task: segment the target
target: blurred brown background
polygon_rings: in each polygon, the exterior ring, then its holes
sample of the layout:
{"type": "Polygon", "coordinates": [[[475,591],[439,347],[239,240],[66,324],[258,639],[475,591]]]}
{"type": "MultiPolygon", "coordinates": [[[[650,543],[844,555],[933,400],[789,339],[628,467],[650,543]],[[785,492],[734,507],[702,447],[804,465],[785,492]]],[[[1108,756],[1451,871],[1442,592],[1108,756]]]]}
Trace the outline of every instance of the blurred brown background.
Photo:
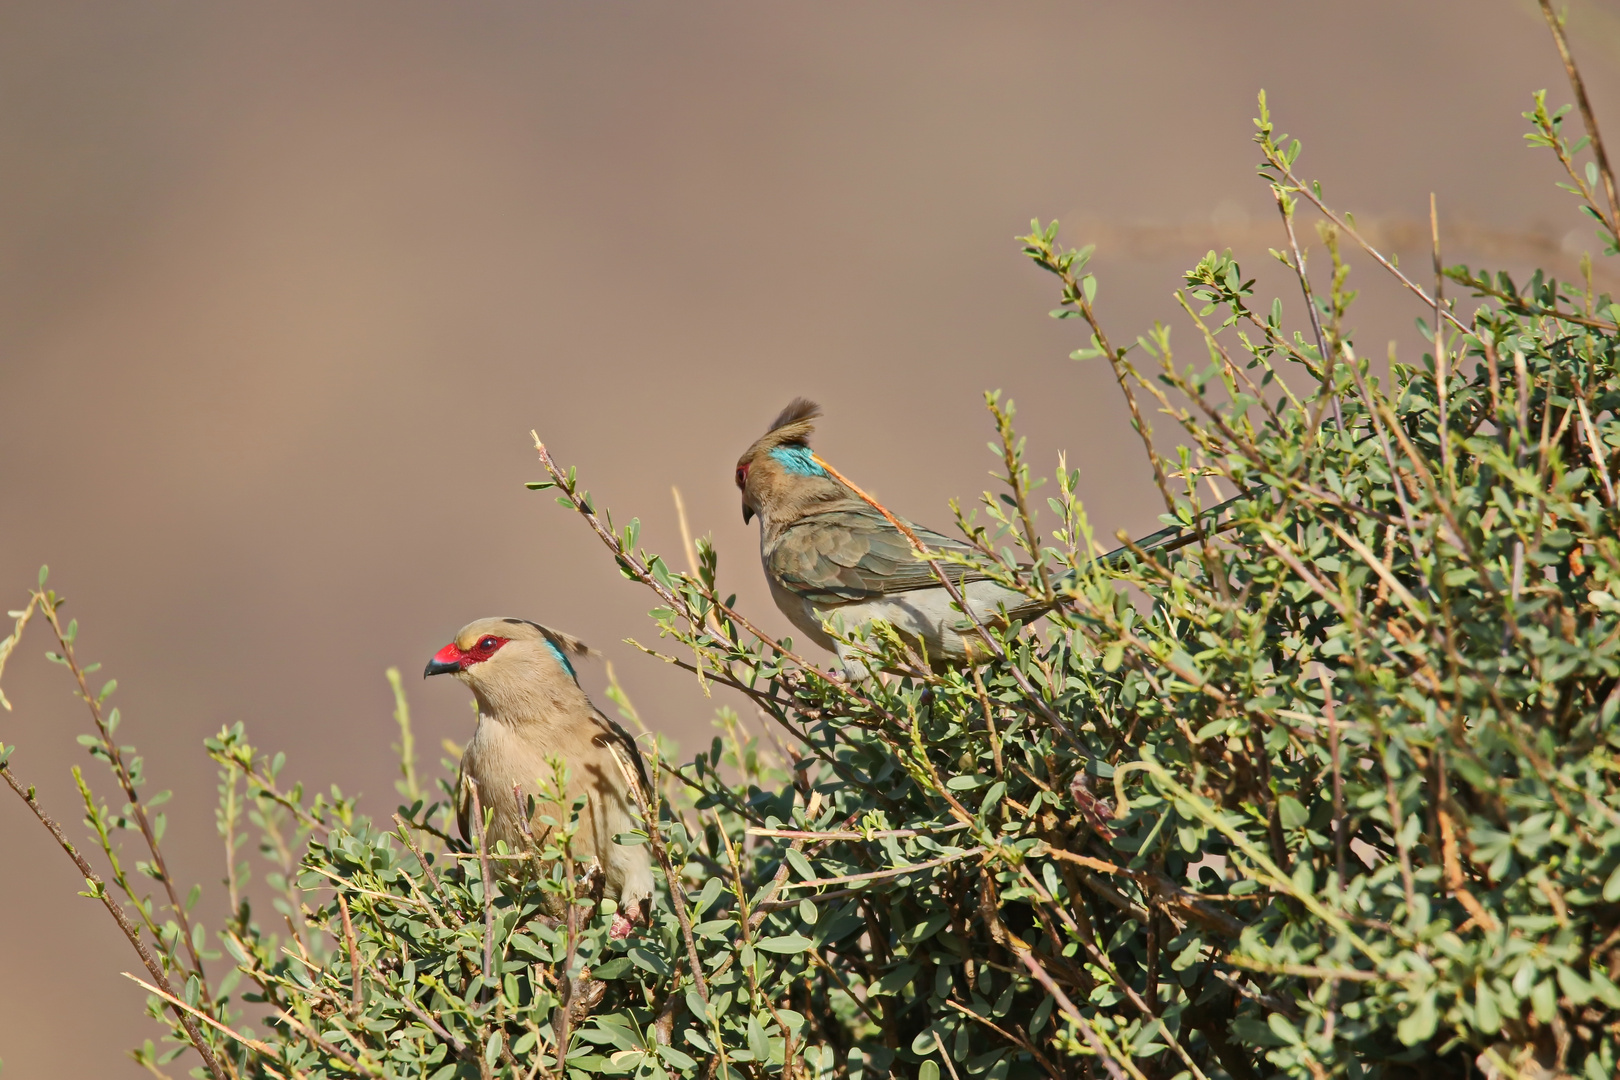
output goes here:
{"type": "MultiPolygon", "coordinates": [[[[1099,531],[1156,527],[1148,476],[1107,368],[1067,360],[1082,336],[1045,316],[1055,292],[1011,240],[1033,216],[1063,218],[1071,242],[1099,239],[1100,307],[1117,340],[1168,319],[1189,362],[1201,353],[1169,297],[1181,271],[1210,246],[1229,245],[1298,311],[1264,249],[1281,241],[1249,140],[1260,87],[1334,201],[1379,224],[1424,277],[1427,194],[1438,193],[1450,259],[1575,272],[1569,253],[1592,245],[1546,157],[1523,148],[1521,113],[1538,87],[1569,99],[1535,6],[1521,2],[918,4],[382,3],[235,5],[31,2],[0,5],[0,600],[17,607],[44,561],[82,623],[81,655],[104,662],[156,788],[171,787],[170,862],[217,916],[221,872],[204,735],[242,719],[262,746],[287,751],[289,776],[361,791],[376,814],[395,805],[387,665],[405,669],[429,765],[441,739],[470,733],[463,690],[414,678],[429,655],[470,618],[509,613],[552,622],[606,649],[647,717],[695,748],[713,707],[690,682],[618,642],[648,635],[650,596],[622,580],[583,525],[521,483],[539,475],[527,432],[534,427],[621,519],[640,514],[647,544],[680,560],[670,484],[682,486],[696,531],[715,535],[724,581],[763,624],[780,631],[730,479],[734,459],[789,397],[803,392],[828,408],[817,448],[904,513],[944,526],[946,498],[986,487],[984,388],[1012,395],[1042,471],[1066,448],[1099,531]]],[[[124,971],[138,964],[43,832],[8,793],[0,801],[0,1052],[7,1080],[132,1074],[123,1050],[154,1032],[124,971]]],[[[79,834],[68,769],[83,720],[36,627],[7,671],[0,740],[21,744],[12,765],[79,834]]],[[[1620,135],[1616,24],[1603,8],[1577,5],[1571,31],[1600,112],[1620,135]]],[[[1381,358],[1391,338],[1416,361],[1415,310],[1360,260],[1360,347],[1381,358]]]]}

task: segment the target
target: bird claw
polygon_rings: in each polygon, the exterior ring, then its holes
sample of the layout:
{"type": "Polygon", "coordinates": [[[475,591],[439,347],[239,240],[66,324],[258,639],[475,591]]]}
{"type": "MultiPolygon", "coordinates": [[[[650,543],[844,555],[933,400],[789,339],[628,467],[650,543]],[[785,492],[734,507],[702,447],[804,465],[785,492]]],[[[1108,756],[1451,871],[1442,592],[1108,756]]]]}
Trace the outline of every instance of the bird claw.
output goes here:
{"type": "Polygon", "coordinates": [[[634,925],[630,919],[622,913],[615,913],[610,930],[610,938],[614,940],[622,940],[629,937],[633,929],[634,925]]]}
{"type": "Polygon", "coordinates": [[[1080,811],[1087,825],[1105,842],[1111,842],[1117,834],[1107,823],[1113,816],[1113,806],[1105,799],[1099,798],[1093,793],[1091,777],[1083,769],[1074,776],[1069,787],[1069,795],[1080,811]]]}
{"type": "Polygon", "coordinates": [[[872,678],[872,671],[863,658],[857,653],[852,650],[843,650],[839,654],[840,665],[845,679],[851,682],[863,682],[872,678]]]}

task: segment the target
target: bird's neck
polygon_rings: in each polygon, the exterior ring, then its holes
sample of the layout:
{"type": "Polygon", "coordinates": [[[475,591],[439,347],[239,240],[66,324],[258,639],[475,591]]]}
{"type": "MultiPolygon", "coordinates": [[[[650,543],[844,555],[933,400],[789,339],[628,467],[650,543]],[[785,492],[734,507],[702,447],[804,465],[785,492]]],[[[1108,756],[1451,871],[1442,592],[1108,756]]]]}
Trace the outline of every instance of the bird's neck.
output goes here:
{"type": "Polygon", "coordinates": [[[861,502],[842,485],[830,480],[814,483],[805,483],[779,493],[762,508],[761,517],[768,531],[778,531],[808,516],[844,509],[861,502]]]}
{"type": "Polygon", "coordinates": [[[504,724],[515,727],[543,726],[590,709],[588,699],[578,686],[570,682],[567,686],[540,684],[474,687],[480,719],[504,724]]]}

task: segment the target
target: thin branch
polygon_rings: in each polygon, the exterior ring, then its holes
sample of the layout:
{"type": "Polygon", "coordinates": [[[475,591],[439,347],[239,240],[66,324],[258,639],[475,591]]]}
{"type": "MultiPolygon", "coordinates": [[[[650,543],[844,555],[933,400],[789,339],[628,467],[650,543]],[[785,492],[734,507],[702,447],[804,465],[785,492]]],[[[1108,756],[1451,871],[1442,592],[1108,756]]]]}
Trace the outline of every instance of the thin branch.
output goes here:
{"type": "Polygon", "coordinates": [[[121,749],[108,726],[102,711],[102,698],[91,693],[84,670],[75,657],[72,639],[65,634],[59,622],[56,603],[49,596],[41,602],[41,610],[52,629],[62,650],[62,657],[77,682],[80,696],[88,706],[110,766],[127,799],[130,815],[135,821],[152,858],[152,868],[162,883],[190,960],[193,972],[198,979],[202,1000],[210,1002],[212,997],[202,959],[198,952],[187,911],[176,891],[172,875],[168,869],[154,828],[135,786],[135,780],[123,758],[121,749]]]}
{"type": "MultiPolygon", "coordinates": [[[[472,817],[476,825],[478,854],[483,890],[482,904],[484,911],[485,929],[483,955],[483,972],[486,992],[492,987],[498,987],[498,980],[494,966],[494,908],[493,903],[494,881],[487,850],[487,829],[481,803],[478,782],[469,776],[466,780],[472,804],[472,817]]],[[[518,813],[522,816],[523,812],[521,806],[518,813]]]]}
{"type": "Polygon", "coordinates": [[[1339,728],[1334,701],[1332,681],[1324,669],[1318,669],[1318,676],[1324,694],[1324,712],[1327,722],[1328,736],[1332,775],[1332,831],[1341,904],[1347,887],[1346,826],[1341,768],[1339,728]]]}
{"type": "MultiPolygon", "coordinates": [[[[1059,1008],[1080,1030],[1093,1051],[1102,1061],[1113,1080],[1126,1080],[1114,1056],[1106,1049],[1098,1032],[1085,1019],[1067,996],[1030,951],[1014,949],[1018,957],[1057,1004],[1059,1008]]],[[[1127,1057],[1123,1062],[1137,1080],[1143,1080],[1142,1075],[1127,1057]]]]}
{"type": "Polygon", "coordinates": [[[348,950],[351,966],[351,1015],[357,1016],[361,1014],[364,1005],[363,994],[361,957],[351,920],[347,902],[343,893],[340,889],[337,894],[340,911],[343,934],[348,950]]]}
{"type": "Polygon", "coordinates": [[[1617,199],[1616,184],[1587,94],[1584,84],[1565,37],[1562,20],[1555,13],[1550,0],[1540,0],[1540,7],[1550,29],[1579,108],[1604,185],[1609,209],[1609,219],[1605,222],[1615,240],[1620,241],[1620,203],[1617,199]]]}
{"type": "Polygon", "coordinates": [[[665,876],[670,902],[674,908],[687,952],[687,959],[695,987],[703,1003],[709,1002],[709,994],[679,874],[675,870],[661,833],[657,807],[651,807],[632,766],[623,757],[623,748],[611,742],[609,748],[642,817],[654,853],[665,876]]]}
{"type": "MultiPolygon", "coordinates": [[[[23,801],[76,865],[95,898],[100,900],[118,925],[157,984],[172,998],[173,990],[160,964],[141,940],[139,930],[133,925],[101,879],[65,835],[60,827],[46,812],[37,800],[34,787],[21,784],[7,764],[0,764],[0,776],[23,801]]],[[[183,1010],[170,1005],[172,1010],[215,1080],[227,1080],[226,1073],[203,1038],[193,1018],[183,1010]]]]}
{"type": "Polygon", "coordinates": [[[869,881],[896,877],[950,863],[965,858],[984,853],[986,849],[980,846],[957,853],[919,863],[872,872],[792,882],[783,885],[784,889],[817,887],[861,881],[869,881]]]}
{"type": "MultiPolygon", "coordinates": [[[[1274,185],[1273,190],[1285,228],[1293,261],[1292,266],[1300,285],[1318,347],[1320,370],[1321,393],[1331,407],[1336,426],[1342,430],[1343,420],[1332,377],[1335,358],[1328,350],[1320,317],[1309,282],[1303,253],[1298,242],[1293,222],[1293,205],[1287,193],[1279,186],[1274,185]]],[[[1318,406],[1316,417],[1320,418],[1322,407],[1318,406]]],[[[1313,433],[1318,424],[1312,423],[1313,433]]]]}
{"type": "Polygon", "coordinates": [[[425,855],[411,836],[407,824],[397,812],[392,816],[402,840],[417,859],[435,894],[451,917],[456,920],[458,926],[463,924],[452,902],[444,890],[425,855]]]}
{"type": "Polygon", "coordinates": [[[1441,472],[1449,479],[1452,473],[1449,428],[1449,371],[1444,329],[1441,325],[1441,315],[1445,307],[1443,299],[1444,276],[1439,240],[1436,195],[1431,191],[1430,202],[1430,220],[1432,243],[1432,256],[1435,275],[1433,338],[1438,409],[1437,423],[1441,457],[1441,472]]]}
{"type": "Polygon", "coordinates": [[[129,972],[121,972],[123,976],[139,985],[148,992],[164,1000],[176,1011],[182,1010],[242,1045],[284,1064],[281,1054],[272,1046],[259,1040],[243,1035],[210,1015],[188,1004],[170,992],[147,982],[129,972]]]}

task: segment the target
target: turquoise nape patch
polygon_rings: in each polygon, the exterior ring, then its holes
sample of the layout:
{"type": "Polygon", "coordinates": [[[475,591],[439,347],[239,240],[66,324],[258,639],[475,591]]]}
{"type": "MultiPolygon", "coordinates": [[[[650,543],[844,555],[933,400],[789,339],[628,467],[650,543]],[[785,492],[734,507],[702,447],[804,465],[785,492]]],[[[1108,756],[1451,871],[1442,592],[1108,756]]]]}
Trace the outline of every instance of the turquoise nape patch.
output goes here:
{"type": "Polygon", "coordinates": [[[769,453],[789,473],[799,475],[824,477],[828,475],[825,469],[815,461],[809,448],[801,445],[786,445],[773,448],[769,453]]]}
{"type": "Polygon", "coordinates": [[[571,677],[577,677],[575,669],[561,648],[554,642],[548,638],[545,643],[548,648],[555,657],[562,665],[571,677]]]}

